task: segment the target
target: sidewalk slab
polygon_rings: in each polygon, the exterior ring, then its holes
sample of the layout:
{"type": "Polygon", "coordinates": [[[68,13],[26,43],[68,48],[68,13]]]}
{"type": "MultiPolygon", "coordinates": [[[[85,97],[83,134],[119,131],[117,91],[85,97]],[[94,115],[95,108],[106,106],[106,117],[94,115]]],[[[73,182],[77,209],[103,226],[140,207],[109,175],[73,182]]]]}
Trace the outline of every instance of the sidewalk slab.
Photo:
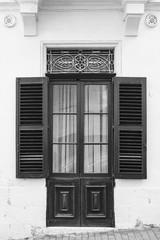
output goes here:
{"type": "MultiPolygon", "coordinates": [[[[145,228],[141,229],[135,228],[136,229],[114,230],[106,230],[106,232],[96,232],[96,227],[94,232],[88,232],[76,233],[76,232],[64,234],[58,235],[60,234],[54,235],[34,236],[30,238],[20,239],[17,240],[160,240],[160,227],[155,227],[157,228],[145,228]]],[[[15,240],[17,239],[13,239],[11,240],[15,240]]]]}

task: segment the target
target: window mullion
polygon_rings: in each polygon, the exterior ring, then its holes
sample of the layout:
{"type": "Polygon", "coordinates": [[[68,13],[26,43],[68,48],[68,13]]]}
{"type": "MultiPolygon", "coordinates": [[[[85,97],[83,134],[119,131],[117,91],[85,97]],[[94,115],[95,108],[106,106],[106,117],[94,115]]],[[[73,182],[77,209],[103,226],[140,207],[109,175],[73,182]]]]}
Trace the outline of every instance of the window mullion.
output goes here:
{"type": "Polygon", "coordinates": [[[79,164],[78,163],[79,169],[79,174],[80,176],[83,175],[84,171],[84,84],[83,82],[79,82],[78,88],[79,86],[78,93],[78,124],[77,123],[78,131],[78,140],[79,138],[78,145],[78,150],[79,154],[78,158],[79,164]]]}

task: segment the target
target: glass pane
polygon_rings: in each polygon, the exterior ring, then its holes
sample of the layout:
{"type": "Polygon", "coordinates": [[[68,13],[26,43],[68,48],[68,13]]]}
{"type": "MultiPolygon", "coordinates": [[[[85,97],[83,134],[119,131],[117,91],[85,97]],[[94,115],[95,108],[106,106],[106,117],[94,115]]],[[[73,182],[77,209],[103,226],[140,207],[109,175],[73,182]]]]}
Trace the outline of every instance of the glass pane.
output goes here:
{"type": "Polygon", "coordinates": [[[53,143],[75,143],[77,140],[77,116],[75,115],[53,115],[53,143]]]}
{"type": "Polygon", "coordinates": [[[56,173],[75,173],[76,171],[76,156],[77,156],[76,152],[77,146],[75,145],[71,145],[57,144],[53,144],[53,172],[56,173]]]}
{"type": "Polygon", "coordinates": [[[53,85],[53,113],[76,113],[77,111],[77,86],[75,85],[53,85]]]}
{"type": "Polygon", "coordinates": [[[106,85],[85,85],[85,112],[90,113],[107,113],[108,111],[108,86],[106,85]]]}
{"type": "Polygon", "coordinates": [[[92,115],[85,115],[84,118],[84,141],[88,143],[108,143],[108,115],[103,115],[96,114],[92,115]]]}
{"type": "Polygon", "coordinates": [[[84,142],[92,144],[84,144],[84,173],[108,173],[108,144],[107,146],[108,140],[108,85],[85,85],[85,103],[84,126],[84,142]],[[107,143],[105,144],[98,144],[100,143],[107,143]]]}
{"type": "Polygon", "coordinates": [[[87,173],[108,173],[108,145],[85,145],[84,148],[84,172],[87,173]]]}

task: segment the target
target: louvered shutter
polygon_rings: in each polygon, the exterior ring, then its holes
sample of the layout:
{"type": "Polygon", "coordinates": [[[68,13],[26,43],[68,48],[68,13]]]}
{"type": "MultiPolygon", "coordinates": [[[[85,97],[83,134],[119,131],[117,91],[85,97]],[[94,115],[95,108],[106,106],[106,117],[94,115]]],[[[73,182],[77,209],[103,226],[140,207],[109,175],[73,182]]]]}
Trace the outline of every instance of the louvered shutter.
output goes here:
{"type": "Polygon", "coordinates": [[[47,162],[48,146],[47,142],[48,118],[48,111],[47,102],[48,97],[47,94],[48,78],[18,78],[17,81],[17,127],[16,131],[17,137],[17,159],[16,174],[18,178],[40,178],[46,176],[47,168],[47,162]]]}
{"type": "Polygon", "coordinates": [[[139,179],[142,178],[146,178],[146,78],[131,78],[115,77],[114,80],[114,148],[115,170],[115,178],[135,178],[139,179]]]}

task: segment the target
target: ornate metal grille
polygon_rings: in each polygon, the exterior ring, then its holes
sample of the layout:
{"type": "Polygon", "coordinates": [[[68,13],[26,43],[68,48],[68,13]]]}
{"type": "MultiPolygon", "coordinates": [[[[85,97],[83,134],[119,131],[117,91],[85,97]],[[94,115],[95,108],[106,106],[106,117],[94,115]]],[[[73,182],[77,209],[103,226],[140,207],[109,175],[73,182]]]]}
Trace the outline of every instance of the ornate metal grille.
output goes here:
{"type": "Polygon", "coordinates": [[[109,73],[113,73],[114,71],[114,51],[113,49],[105,50],[86,50],[88,49],[82,50],[63,50],[47,49],[47,73],[64,73],[68,72],[75,73],[83,73],[81,72],[88,73],[94,72],[97,73],[103,73],[101,72],[109,73]]]}

